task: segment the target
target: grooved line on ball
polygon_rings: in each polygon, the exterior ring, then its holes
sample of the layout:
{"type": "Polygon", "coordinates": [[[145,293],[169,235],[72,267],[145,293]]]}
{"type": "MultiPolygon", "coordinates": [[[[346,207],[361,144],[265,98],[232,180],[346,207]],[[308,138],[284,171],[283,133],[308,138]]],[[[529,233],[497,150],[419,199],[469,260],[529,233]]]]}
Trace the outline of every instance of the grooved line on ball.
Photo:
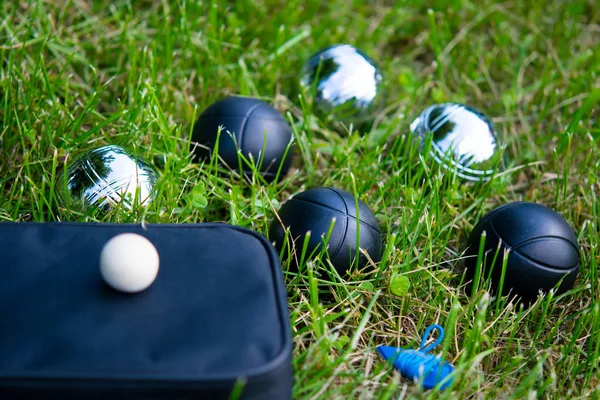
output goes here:
{"type": "Polygon", "coordinates": [[[511,252],[517,254],[530,261],[536,264],[544,269],[549,270],[553,272],[567,271],[571,272],[579,266],[579,262],[574,265],[564,268],[548,265],[550,264],[543,263],[539,261],[532,258],[518,250],[511,250],[511,252]]]}
{"type": "MultiPolygon", "coordinates": [[[[346,239],[348,230],[349,223],[348,218],[349,215],[348,208],[344,199],[339,193],[331,188],[328,188],[329,190],[334,192],[340,199],[344,205],[346,212],[345,214],[346,218],[345,230],[343,238],[340,242],[335,252],[331,258],[332,258],[333,261],[337,256],[338,254],[341,250],[342,246],[346,239]]],[[[360,226],[359,228],[360,223],[355,224],[360,231],[360,226]]],[[[360,243],[356,243],[359,247],[360,249],[360,243]]],[[[359,221],[357,220],[357,222],[361,222],[359,221]]]]}
{"type": "MultiPolygon", "coordinates": [[[[502,241],[511,251],[518,251],[519,248],[530,243],[540,240],[545,239],[558,239],[563,240],[570,244],[579,256],[580,249],[579,251],[578,246],[566,238],[560,236],[550,235],[545,235],[537,237],[526,239],[514,245],[512,245],[505,240],[503,238],[502,241]]],[[[493,225],[492,220],[488,223],[498,238],[501,238],[501,237],[498,233],[493,225]]]]}
{"type": "MultiPolygon", "coordinates": [[[[337,209],[330,206],[325,205],[321,203],[314,202],[309,200],[297,198],[292,198],[293,201],[297,201],[319,206],[333,211],[341,215],[344,215],[343,212],[337,209]]],[[[355,221],[364,223],[367,226],[374,230],[378,233],[381,233],[381,231],[375,227],[371,225],[364,220],[359,220],[355,217],[351,215],[345,215],[349,218],[355,220],[355,221]]]]}
{"type": "Polygon", "coordinates": [[[262,105],[262,103],[258,103],[249,110],[248,111],[243,119],[239,134],[240,138],[239,137],[240,149],[244,149],[244,140],[245,136],[244,133],[247,122],[252,114],[258,107],[262,105]]]}
{"type": "Polygon", "coordinates": [[[498,238],[502,245],[509,250],[509,257],[511,252],[521,256],[526,259],[534,263],[542,268],[553,272],[557,272],[557,270],[566,271],[570,271],[569,274],[574,269],[578,267],[579,263],[573,266],[566,268],[561,268],[542,263],[526,255],[517,249],[513,250],[513,247],[509,245],[506,241],[503,240],[494,227],[492,222],[490,220],[490,226],[494,233],[498,238]]]}
{"type": "Polygon", "coordinates": [[[550,235],[546,235],[537,237],[534,238],[526,239],[511,247],[516,250],[519,248],[534,242],[545,239],[558,239],[567,242],[579,255],[579,250],[576,245],[566,238],[560,236],[550,235]]]}
{"type": "Polygon", "coordinates": [[[548,265],[549,264],[542,263],[529,257],[521,252],[517,250],[516,251],[512,251],[512,253],[519,255],[533,263],[537,265],[541,269],[546,270],[550,272],[563,274],[567,275],[572,273],[579,267],[579,263],[575,265],[568,268],[560,268],[548,265]]]}

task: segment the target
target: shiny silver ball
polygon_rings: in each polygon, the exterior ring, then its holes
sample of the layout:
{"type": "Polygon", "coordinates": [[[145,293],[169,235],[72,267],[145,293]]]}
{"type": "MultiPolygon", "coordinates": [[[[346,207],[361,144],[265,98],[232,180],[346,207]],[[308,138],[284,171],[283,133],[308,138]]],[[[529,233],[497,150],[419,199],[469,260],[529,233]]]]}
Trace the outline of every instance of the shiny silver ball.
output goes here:
{"type": "Polygon", "coordinates": [[[430,156],[444,168],[455,171],[458,176],[471,181],[488,181],[497,172],[503,170],[503,150],[491,121],[480,112],[470,107],[461,104],[451,103],[432,105],[424,110],[410,125],[411,132],[419,136],[422,147],[430,139],[431,143],[430,156]]]}
{"type": "Polygon", "coordinates": [[[313,110],[318,117],[328,122],[341,123],[348,128],[351,124],[358,128],[373,121],[377,108],[378,99],[377,95],[381,88],[382,76],[374,62],[354,47],[349,45],[342,44],[333,46],[319,52],[311,57],[303,68],[300,83],[306,95],[313,99],[313,110]]]}
{"type": "Polygon", "coordinates": [[[61,172],[57,180],[58,198],[65,207],[83,209],[93,207],[106,210],[118,205],[131,209],[137,206],[147,206],[153,198],[153,189],[158,177],[152,166],[118,146],[108,145],[87,152],[78,158],[61,172]]]}

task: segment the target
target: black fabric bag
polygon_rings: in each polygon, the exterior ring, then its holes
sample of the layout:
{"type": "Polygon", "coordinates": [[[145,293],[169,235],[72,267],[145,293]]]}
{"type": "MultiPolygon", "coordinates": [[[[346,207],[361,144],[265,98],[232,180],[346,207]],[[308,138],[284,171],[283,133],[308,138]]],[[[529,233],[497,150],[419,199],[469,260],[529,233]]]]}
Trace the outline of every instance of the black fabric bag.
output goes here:
{"type": "Polygon", "coordinates": [[[292,389],[292,345],[285,289],[279,260],[271,244],[262,236],[250,230],[224,224],[136,225],[57,223],[0,223],[0,399],[218,399],[236,398],[239,392],[242,399],[290,399],[292,389]],[[156,281],[145,291],[135,294],[118,293],[103,282],[99,268],[99,254],[104,244],[115,235],[127,232],[142,234],[154,244],[160,256],[160,268],[156,281]]]}

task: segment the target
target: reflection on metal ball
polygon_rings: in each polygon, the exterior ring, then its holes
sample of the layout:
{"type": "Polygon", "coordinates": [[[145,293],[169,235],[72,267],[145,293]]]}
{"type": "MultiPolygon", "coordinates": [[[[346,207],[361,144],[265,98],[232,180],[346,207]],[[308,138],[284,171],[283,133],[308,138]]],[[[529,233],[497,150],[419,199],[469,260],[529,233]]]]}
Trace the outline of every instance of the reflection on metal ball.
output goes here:
{"type": "Polygon", "coordinates": [[[147,206],[153,197],[153,188],[157,180],[157,175],[154,169],[146,162],[136,157],[119,146],[110,145],[94,149],[80,156],[63,171],[59,175],[57,185],[59,199],[65,207],[75,207],[84,208],[92,206],[105,210],[117,205],[122,205],[129,209],[139,205],[147,206]]]}
{"type": "Polygon", "coordinates": [[[356,128],[374,120],[377,104],[378,94],[382,80],[382,74],[371,60],[351,45],[335,45],[319,52],[310,58],[303,68],[300,83],[303,88],[313,99],[313,107],[315,114],[326,121],[341,122],[347,126],[353,124],[356,128]]]}
{"type": "Polygon", "coordinates": [[[431,144],[430,155],[444,168],[456,171],[457,175],[465,179],[473,181],[486,181],[503,168],[503,152],[492,123],[480,112],[468,106],[452,103],[432,105],[424,110],[412,123],[410,127],[412,133],[420,136],[422,146],[431,138],[431,144]]]}

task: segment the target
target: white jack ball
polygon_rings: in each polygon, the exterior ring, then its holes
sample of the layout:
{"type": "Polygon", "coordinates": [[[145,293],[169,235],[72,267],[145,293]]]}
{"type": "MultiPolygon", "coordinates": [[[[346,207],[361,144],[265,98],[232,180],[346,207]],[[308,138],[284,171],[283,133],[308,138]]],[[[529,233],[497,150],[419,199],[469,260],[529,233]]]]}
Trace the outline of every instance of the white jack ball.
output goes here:
{"type": "Polygon", "coordinates": [[[119,291],[129,293],[134,293],[142,291],[149,287],[154,281],[158,273],[159,267],[159,256],[157,251],[153,244],[147,239],[140,235],[132,233],[124,233],[116,236],[110,239],[103,248],[100,255],[100,270],[103,278],[108,285],[119,291]]]}

